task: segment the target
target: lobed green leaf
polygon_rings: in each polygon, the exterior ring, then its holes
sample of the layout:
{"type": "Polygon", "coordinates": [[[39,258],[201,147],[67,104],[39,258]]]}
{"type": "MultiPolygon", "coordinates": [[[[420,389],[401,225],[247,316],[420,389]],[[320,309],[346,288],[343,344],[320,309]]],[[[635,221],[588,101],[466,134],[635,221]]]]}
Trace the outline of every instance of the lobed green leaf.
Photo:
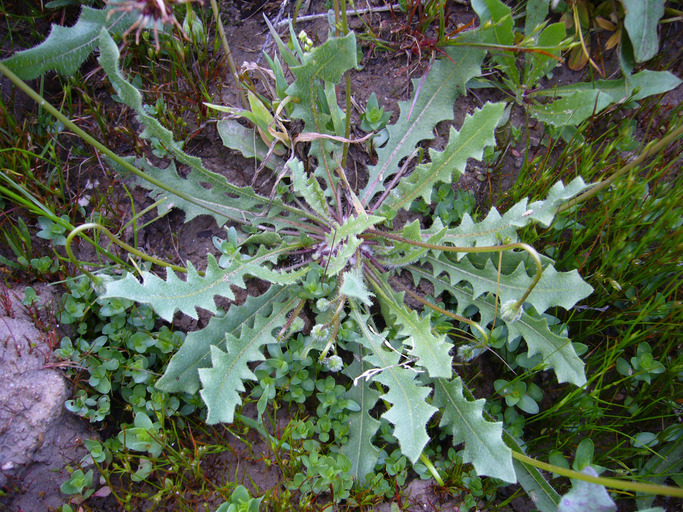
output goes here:
{"type": "MultiPolygon", "coordinates": [[[[393,245],[386,248],[378,248],[376,253],[377,259],[381,264],[390,267],[401,267],[417,261],[425,254],[429,251],[429,249],[403,242],[396,241],[393,245]]],[[[421,231],[419,220],[415,219],[412,223],[405,225],[401,233],[402,237],[411,240],[435,245],[439,243],[447,231],[446,227],[437,228],[421,231]],[[428,234],[430,237],[425,240],[421,239],[423,234],[428,234]]]]}
{"type": "Polygon", "coordinates": [[[411,101],[399,102],[400,114],[397,123],[386,127],[390,137],[387,144],[378,150],[378,163],[369,168],[369,182],[361,193],[361,201],[367,205],[375,194],[384,190],[383,181],[398,171],[400,161],[411,153],[419,141],[435,138],[432,129],[441,121],[453,119],[453,104],[456,98],[465,91],[467,81],[481,73],[481,65],[486,51],[474,48],[457,47],[445,50],[449,58],[436,60],[431,67],[423,82],[417,79],[413,80],[413,97],[411,101]]]}
{"type": "Polygon", "coordinates": [[[297,194],[301,195],[311,208],[330,224],[332,221],[329,211],[328,199],[320,185],[314,176],[307,177],[304,168],[303,163],[299,160],[293,157],[287,164],[291,172],[293,189],[297,194]]]}
{"type": "MultiPolygon", "coordinates": [[[[296,79],[286,90],[287,95],[291,97],[293,106],[291,116],[304,121],[304,131],[343,136],[345,133],[336,133],[327,127],[333,120],[333,116],[325,112],[318,101],[321,95],[325,97],[330,110],[339,125],[339,108],[336,103],[336,99],[324,94],[325,90],[330,91],[330,85],[338,83],[344,73],[357,66],[356,40],[355,35],[351,32],[343,37],[331,37],[324,43],[312,51],[301,56],[302,64],[290,68],[296,79]],[[329,104],[333,100],[333,104],[329,104]]],[[[327,183],[327,194],[336,188],[338,180],[334,170],[340,163],[340,145],[336,142],[323,138],[317,138],[311,142],[309,156],[317,160],[318,166],[313,172],[314,176],[323,178],[327,183]],[[331,158],[332,151],[336,152],[336,158],[331,158]]]]}
{"type": "Polygon", "coordinates": [[[322,82],[338,83],[345,72],[357,66],[356,40],[354,32],[350,32],[345,37],[332,37],[311,52],[303,55],[303,61],[301,65],[289,68],[297,79],[287,88],[287,94],[294,98],[292,116],[305,122],[307,131],[325,133],[324,127],[327,117],[323,118],[317,102],[318,96],[318,85],[322,82]]]}
{"type": "Polygon", "coordinates": [[[503,113],[505,107],[504,103],[486,103],[482,108],[467,116],[459,132],[451,126],[448,145],[442,152],[430,149],[430,163],[418,165],[412,174],[402,180],[391,195],[391,199],[385,203],[391,210],[408,209],[413,201],[421,197],[429,204],[431,200],[432,190],[435,184],[457,181],[464,171],[467,160],[471,158],[481,160],[485,147],[495,145],[494,131],[503,113]]]}
{"type": "MultiPolygon", "coordinates": [[[[517,230],[534,221],[548,227],[552,222],[560,205],[590,187],[582,178],[577,177],[565,187],[560,181],[554,185],[549,192],[547,199],[533,202],[529,204],[526,198],[514,205],[502,217],[495,207],[491,209],[485,219],[475,225],[469,214],[465,214],[460,225],[455,228],[449,228],[447,232],[442,239],[442,243],[460,247],[482,247],[518,241],[517,230]]],[[[430,235],[431,231],[443,229],[440,220],[436,219],[433,227],[422,234],[423,240],[430,235]]],[[[465,253],[459,253],[459,258],[463,257],[465,253]]]]}
{"type": "Polygon", "coordinates": [[[414,463],[417,461],[430,438],[426,431],[426,424],[437,409],[426,402],[426,398],[431,392],[430,388],[422,386],[416,378],[418,373],[401,359],[401,355],[395,351],[384,349],[384,337],[372,331],[368,325],[368,317],[360,313],[352,301],[353,310],[352,315],[359,326],[361,336],[359,340],[370,352],[364,359],[380,371],[373,379],[388,387],[388,391],[380,397],[391,406],[382,416],[394,426],[394,435],[398,440],[402,453],[414,463]]]}
{"type": "Polygon", "coordinates": [[[198,369],[211,366],[211,346],[225,349],[226,334],[237,336],[244,324],[253,327],[256,317],[270,317],[273,311],[278,311],[279,307],[273,305],[284,302],[292,295],[290,287],[273,285],[263,294],[257,297],[248,297],[243,305],[232,304],[224,314],[212,316],[205,328],[188,333],[182,346],[172,357],[164,374],[155,385],[158,389],[169,392],[183,392],[194,394],[200,389],[200,384],[198,369]]]}
{"type": "Polygon", "coordinates": [[[142,303],[148,303],[160,317],[167,321],[171,321],[176,311],[180,311],[193,318],[198,318],[196,308],[200,307],[213,313],[217,312],[214,300],[215,295],[224,296],[234,300],[234,295],[230,287],[230,283],[224,280],[225,271],[219,267],[213,255],[208,255],[208,262],[205,276],[200,276],[192,263],[188,261],[188,270],[185,281],[181,280],[173,270],[167,268],[167,279],[163,280],[154,274],[146,271],[141,271],[142,284],[130,272],[119,280],[106,282],[106,292],[100,296],[106,298],[118,297],[142,303]]]}
{"type": "Polygon", "coordinates": [[[365,283],[360,273],[353,271],[348,271],[343,274],[342,286],[341,284],[339,292],[346,296],[359,301],[369,307],[372,305],[372,298],[373,294],[369,292],[365,283]]]}
{"type": "Polygon", "coordinates": [[[355,256],[357,250],[363,241],[354,235],[352,235],[345,240],[335,242],[335,244],[330,246],[333,252],[330,256],[325,267],[325,272],[327,275],[334,276],[343,270],[355,256]]]}
{"type": "MultiPolygon", "coordinates": [[[[435,276],[446,273],[451,283],[468,282],[473,288],[473,299],[487,293],[498,293],[501,303],[513,300],[518,300],[525,292],[533,281],[535,277],[528,274],[525,262],[521,261],[513,272],[508,274],[499,274],[498,269],[491,260],[487,260],[484,268],[476,268],[466,256],[458,262],[452,261],[446,254],[438,258],[431,256],[426,257],[422,261],[431,265],[435,276]]],[[[544,269],[540,280],[526,300],[541,314],[551,307],[558,306],[568,309],[592,293],[593,288],[582,279],[576,270],[569,272],[557,272],[551,264],[544,269]]]]}
{"type": "MultiPolygon", "coordinates": [[[[229,196],[234,194],[232,187],[226,187],[224,178],[219,175],[215,176],[191,173],[187,178],[181,176],[173,161],[165,169],[155,166],[143,159],[139,159],[134,162],[136,166],[144,171],[146,175],[158,180],[174,190],[184,193],[195,199],[195,203],[142,179],[136,180],[139,185],[149,191],[148,195],[154,200],[160,202],[157,208],[159,215],[163,215],[173,208],[178,208],[185,213],[184,221],[188,222],[196,217],[203,215],[211,215],[219,226],[231,221],[242,224],[262,220],[256,215],[266,209],[265,203],[249,201],[246,197],[242,202],[229,196]]],[[[281,209],[276,205],[271,208],[279,213],[281,209]]],[[[110,165],[118,170],[116,163],[110,160],[110,165]]]]}
{"type": "MultiPolygon", "coordinates": [[[[382,451],[372,444],[372,439],[379,428],[381,423],[370,415],[378,400],[381,393],[375,389],[367,379],[361,378],[347,391],[344,397],[355,402],[360,405],[360,412],[349,412],[349,440],[341,447],[341,451],[352,463],[351,477],[362,486],[365,482],[366,476],[373,471],[382,451]]],[[[370,364],[359,356],[344,372],[350,379],[355,379],[371,368],[370,364]]]]}
{"type": "Polygon", "coordinates": [[[333,231],[327,234],[328,243],[332,244],[336,238],[336,241],[343,240],[350,236],[359,235],[363,233],[368,229],[377,224],[382,222],[386,219],[380,216],[361,213],[361,214],[348,218],[340,225],[335,222],[333,231]]]}
{"type": "Polygon", "coordinates": [[[116,12],[114,2],[107,7],[99,10],[83,5],[79,18],[72,27],[65,27],[53,24],[45,41],[33,48],[17,52],[9,58],[2,61],[7,67],[23,80],[33,80],[48,71],[55,71],[66,77],[72,76],[96,48],[100,39],[101,30],[116,35],[121,35],[132,25],[138,16],[136,12],[116,12]]]}
{"type": "Polygon", "coordinates": [[[403,344],[410,346],[409,353],[417,359],[417,363],[428,371],[429,375],[434,378],[450,378],[452,374],[452,358],[449,354],[453,344],[446,342],[446,335],[433,335],[430,315],[420,318],[417,312],[409,309],[405,306],[404,292],[385,298],[380,294],[380,302],[391,316],[399,328],[398,335],[407,337],[403,344]]]}
{"type": "Polygon", "coordinates": [[[272,332],[284,326],[287,320],[287,314],[299,300],[296,296],[290,296],[286,302],[274,304],[272,313],[268,317],[256,316],[253,327],[243,324],[238,336],[229,333],[225,333],[225,344],[227,352],[222,350],[216,345],[210,345],[212,367],[197,369],[203,387],[199,392],[208,408],[207,424],[233,423],[235,408],[242,403],[240,393],[245,391],[243,380],[258,380],[248,364],[265,359],[261,351],[261,346],[278,341],[272,332]]]}
{"type": "Polygon", "coordinates": [[[463,461],[473,463],[478,475],[487,475],[513,483],[516,481],[511,450],[505,444],[502,437],[503,430],[501,422],[489,422],[483,416],[484,399],[469,401],[463,395],[463,384],[459,376],[450,381],[443,379],[434,379],[434,385],[435,391],[433,404],[442,411],[440,426],[453,436],[454,446],[464,442],[463,461]]]}
{"type": "MultiPolygon", "coordinates": [[[[521,335],[527,344],[529,357],[540,354],[545,365],[554,369],[559,382],[570,382],[578,386],[583,386],[586,382],[584,364],[576,353],[569,338],[555,334],[549,329],[547,321],[531,308],[524,311],[520,319],[514,322],[505,321],[508,331],[509,340],[521,335]]],[[[466,307],[473,305],[477,307],[481,316],[480,325],[486,326],[492,323],[499,309],[493,294],[473,298],[470,286],[450,282],[434,276],[432,272],[412,266],[407,268],[411,273],[416,283],[425,278],[435,286],[434,294],[438,295],[445,291],[451,294],[457,301],[456,314],[462,314],[466,307]]]]}
{"type": "Polygon", "coordinates": [[[188,273],[185,281],[179,279],[173,270],[167,269],[167,277],[165,281],[153,274],[145,271],[141,272],[143,281],[141,284],[132,274],[128,274],[122,279],[106,283],[106,290],[102,297],[118,297],[149,304],[161,318],[171,321],[176,311],[180,311],[193,318],[198,318],[196,308],[203,308],[215,314],[217,310],[214,299],[217,295],[231,300],[235,298],[231,286],[245,288],[243,278],[249,275],[277,284],[290,284],[295,282],[305,273],[306,269],[290,273],[282,273],[268,269],[265,264],[274,261],[285,249],[266,250],[263,246],[256,255],[250,258],[235,258],[226,269],[221,269],[212,254],[207,255],[207,267],[204,277],[198,273],[190,261],[188,264],[188,273]]]}
{"type": "Polygon", "coordinates": [[[155,197],[170,197],[170,203],[186,210],[186,221],[201,213],[213,216],[217,223],[222,226],[228,218],[242,223],[250,221],[258,222],[262,213],[272,202],[267,198],[258,195],[249,187],[240,187],[230,184],[224,176],[207,170],[198,157],[189,155],[183,151],[181,144],[174,140],[172,132],[164,127],[144,109],[141,93],[120,73],[119,64],[120,55],[118,48],[105,29],[100,31],[100,56],[98,60],[117,91],[122,101],[136,112],[136,117],[145,128],[140,137],[148,139],[156,139],[180,163],[188,166],[191,170],[187,178],[180,177],[174,166],[164,170],[143,163],[146,172],[164,184],[173,185],[172,190],[186,193],[196,201],[198,205],[184,199],[165,188],[161,188],[146,181],[140,181],[141,185],[151,190],[155,197]]]}

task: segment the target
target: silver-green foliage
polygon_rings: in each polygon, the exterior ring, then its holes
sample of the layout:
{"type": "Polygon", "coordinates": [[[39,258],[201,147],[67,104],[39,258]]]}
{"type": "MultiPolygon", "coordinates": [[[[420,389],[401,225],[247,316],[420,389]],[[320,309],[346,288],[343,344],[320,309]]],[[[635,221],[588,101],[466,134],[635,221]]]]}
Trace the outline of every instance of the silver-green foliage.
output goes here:
{"type": "Polygon", "coordinates": [[[357,340],[343,344],[355,361],[343,373],[355,380],[346,397],[358,403],[361,410],[351,413],[349,442],[343,448],[360,483],[376,464],[380,451],[373,441],[380,424],[373,410],[381,399],[386,407],[381,417],[390,423],[403,453],[415,463],[430,439],[426,426],[434,416],[456,445],[464,443],[464,459],[473,463],[478,472],[512,482],[516,480],[511,451],[503,439],[502,424],[485,420],[482,400],[472,401],[453,368],[454,339],[433,329],[431,314],[411,309],[397,277],[404,270],[417,283],[430,283],[436,294],[447,293],[457,302],[457,315],[476,307],[480,329],[485,332],[494,322],[507,324],[511,339],[520,336],[527,342],[529,357],[539,354],[544,367],[555,371],[559,381],[582,386],[586,381],[583,365],[566,336],[552,332],[542,314],[550,308],[570,308],[592,291],[576,272],[557,272],[546,257],[540,281],[528,296],[518,319],[500,317],[501,304],[519,299],[533,283],[536,270],[526,251],[513,250],[518,229],[531,223],[550,224],[559,205],[587,188],[581,179],[553,188],[547,200],[518,203],[502,216],[494,209],[480,223],[467,216],[459,226],[443,226],[438,220],[426,230],[416,222],[394,227],[393,218],[416,198],[429,198],[435,185],[456,182],[469,158],[480,159],[486,146],[495,144],[494,130],[503,115],[504,104],[486,104],[468,117],[460,130],[452,129],[444,151],[434,151],[410,173],[401,162],[415,152],[418,142],[431,138],[436,123],[452,117],[453,104],[470,78],[478,74],[485,53],[479,48],[448,49],[450,59],[438,60],[423,80],[414,82],[414,97],[400,104],[400,119],[388,128],[389,140],[378,152],[378,163],[370,169],[368,182],[358,191],[350,186],[342,162],[343,155],[335,83],[357,65],[355,35],[332,38],[308,54],[299,49],[282,56],[292,69],[295,81],[280,87],[282,101],[289,97],[288,116],[304,121],[302,137],[311,142],[309,168],[292,153],[280,178],[285,194],[271,198],[256,193],[251,187],[238,187],[203,167],[199,159],[187,155],[158,122],[144,111],[139,94],[120,72],[117,48],[104,30],[100,37],[100,62],[125,102],[134,109],[145,128],[142,137],[159,139],[175,160],[191,169],[184,178],[171,163],[164,170],[141,160],[136,164],[157,180],[152,184],[141,181],[155,197],[185,211],[188,219],[205,212],[221,224],[230,219],[243,225],[247,234],[241,246],[224,253],[219,263],[209,254],[204,275],[190,265],[184,281],[170,270],[165,280],[145,271],[140,281],[131,275],[106,283],[105,297],[124,297],[150,304],[163,318],[170,319],[177,310],[196,318],[196,307],[218,313],[215,296],[234,298],[230,286],[245,287],[246,276],[272,284],[266,293],[216,315],[203,330],[189,334],[156,386],[167,391],[199,392],[208,406],[208,422],[232,422],[247,380],[257,380],[250,364],[264,359],[263,347],[284,342],[290,314],[306,299],[317,323],[312,349],[326,353],[336,342],[330,338],[345,317],[358,326],[357,340]],[[315,279],[321,280],[317,296],[308,286],[315,279]],[[509,248],[499,267],[500,245],[509,248]],[[250,250],[249,243],[256,240],[263,244],[250,250]],[[297,271],[284,269],[296,262],[297,271]],[[254,234],[267,231],[267,239],[254,234]]]}
{"type": "Polygon", "coordinates": [[[115,9],[115,2],[109,6],[98,10],[84,5],[76,23],[70,27],[64,27],[56,24],[52,25],[50,32],[45,41],[33,48],[18,52],[2,62],[23,80],[30,80],[38,77],[47,71],[53,70],[67,77],[72,76],[80,68],[83,63],[98,46],[101,29],[106,29],[110,34],[121,35],[133,24],[138,14],[115,9]]]}

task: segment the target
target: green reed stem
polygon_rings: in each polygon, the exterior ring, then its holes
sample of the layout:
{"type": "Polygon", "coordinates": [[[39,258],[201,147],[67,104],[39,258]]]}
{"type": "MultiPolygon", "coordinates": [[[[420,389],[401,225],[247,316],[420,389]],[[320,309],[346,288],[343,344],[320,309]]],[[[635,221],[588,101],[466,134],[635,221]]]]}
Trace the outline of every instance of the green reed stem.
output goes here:
{"type": "Polygon", "coordinates": [[[526,251],[534,260],[536,267],[536,274],[534,279],[520,299],[515,303],[514,308],[519,310],[540,280],[542,275],[543,269],[540,257],[535,249],[529,245],[521,242],[492,246],[470,247],[443,246],[407,239],[397,235],[372,229],[367,229],[367,234],[379,237],[386,238],[407,244],[443,252],[456,252],[477,253],[506,251],[516,249],[521,249],[526,251]]]}
{"type": "Polygon", "coordinates": [[[678,488],[666,486],[629,481],[603,477],[596,477],[539,461],[512,450],[512,456],[519,461],[541,469],[579,480],[604,486],[608,488],[633,491],[659,495],[683,498],[683,488],[678,488]]]}
{"type": "Polygon", "coordinates": [[[249,109],[249,105],[246,94],[240,84],[239,76],[235,62],[232,56],[231,50],[227,40],[220,14],[216,0],[211,0],[211,5],[213,14],[224,51],[225,52],[229,67],[235,81],[235,85],[243,108],[247,110],[249,109]]]}
{"type": "Polygon", "coordinates": [[[99,284],[101,280],[85,269],[75,257],[71,248],[71,243],[74,237],[83,231],[89,229],[96,229],[102,232],[111,241],[126,251],[139,257],[145,260],[164,267],[168,267],[176,271],[187,273],[186,268],[170,264],[159,259],[145,254],[132,246],[120,240],[110,231],[102,225],[95,223],[86,223],[72,230],[67,237],[65,248],[68,256],[72,263],[95,284],[99,284]]]}
{"type": "Polygon", "coordinates": [[[440,487],[444,487],[446,485],[437,470],[428,458],[422,452],[420,455],[420,461],[425,465],[440,487]]]}

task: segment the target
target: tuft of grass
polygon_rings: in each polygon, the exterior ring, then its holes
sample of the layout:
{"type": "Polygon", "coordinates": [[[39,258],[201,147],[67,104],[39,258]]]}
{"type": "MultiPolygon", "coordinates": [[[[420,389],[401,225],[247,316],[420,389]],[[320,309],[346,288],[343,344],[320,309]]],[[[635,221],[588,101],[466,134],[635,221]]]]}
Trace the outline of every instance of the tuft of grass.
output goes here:
{"type": "MultiPolygon", "coordinates": [[[[174,26],[173,31],[159,33],[160,48],[158,54],[154,50],[153,37],[149,31],[143,31],[139,44],[127,39],[122,57],[125,68],[138,70],[134,79],[150,100],[154,115],[166,126],[170,126],[177,140],[186,140],[195,136],[209,119],[205,103],[222,96],[223,77],[226,69],[223,59],[218,57],[221,53],[219,37],[211,37],[210,28],[213,22],[210,11],[192,7],[189,3],[175,10],[184,33],[174,26]],[[183,16],[179,15],[181,10],[185,11],[183,16]]],[[[136,138],[132,130],[131,135],[136,138]]]]}
{"type": "MultiPolygon", "coordinates": [[[[559,389],[549,395],[540,413],[526,420],[527,437],[533,449],[572,454],[583,438],[592,439],[596,449],[593,464],[608,468],[619,475],[636,480],[665,479],[656,472],[669,453],[683,442],[683,431],[678,423],[682,408],[675,398],[681,394],[680,326],[683,322],[679,286],[683,273],[680,263],[682,214],[680,191],[683,183],[680,167],[681,141],[617,181],[591,201],[558,218],[549,229],[530,228],[525,235],[549,256],[556,258],[559,269],[576,268],[595,289],[594,293],[562,319],[571,330],[574,342],[585,345],[588,383],[583,389],[559,389]]],[[[569,180],[578,175],[591,182],[607,177],[637,155],[647,143],[679,125],[683,106],[662,107],[654,97],[632,110],[615,111],[592,120],[579,131],[577,138],[563,149],[549,142],[544,152],[531,156],[504,201],[511,204],[526,194],[539,196],[558,179],[569,180]]],[[[681,467],[668,467],[670,477],[680,478],[681,467]]]]}

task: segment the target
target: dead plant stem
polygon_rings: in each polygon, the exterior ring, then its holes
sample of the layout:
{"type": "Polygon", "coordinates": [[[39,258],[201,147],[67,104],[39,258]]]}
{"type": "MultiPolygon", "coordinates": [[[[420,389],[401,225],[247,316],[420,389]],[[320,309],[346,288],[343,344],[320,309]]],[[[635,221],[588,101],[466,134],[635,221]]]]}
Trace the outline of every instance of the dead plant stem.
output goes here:
{"type": "Polygon", "coordinates": [[[228,63],[230,70],[233,76],[242,107],[245,109],[249,109],[249,105],[246,94],[240,84],[239,76],[235,62],[232,56],[231,50],[227,40],[220,14],[216,0],[211,0],[211,5],[218,32],[221,39],[221,41],[228,63]]]}

